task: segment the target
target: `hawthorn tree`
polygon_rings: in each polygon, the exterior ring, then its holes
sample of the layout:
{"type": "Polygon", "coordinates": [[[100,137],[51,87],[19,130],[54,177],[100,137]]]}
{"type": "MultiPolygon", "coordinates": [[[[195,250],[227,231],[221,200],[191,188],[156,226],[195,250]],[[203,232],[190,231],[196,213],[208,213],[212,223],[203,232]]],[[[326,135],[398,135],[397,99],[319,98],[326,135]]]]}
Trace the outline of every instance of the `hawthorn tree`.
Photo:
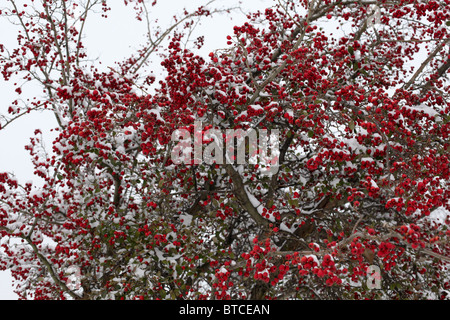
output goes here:
{"type": "Polygon", "coordinates": [[[209,5],[179,17],[168,30],[152,29],[149,16],[153,4],[140,0],[130,1],[147,30],[147,42],[131,57],[103,72],[82,44],[86,19],[99,7],[107,17],[108,1],[8,0],[0,15],[18,26],[17,47],[0,46],[0,67],[4,80],[14,82],[19,97],[1,117],[1,130],[23,116],[31,117],[40,109],[55,114],[57,137],[46,150],[39,129],[26,146],[42,186],[19,182],[11,173],[0,173],[0,231],[2,238],[0,269],[10,269],[17,284],[16,291],[20,298],[49,299],[448,299],[450,250],[449,218],[435,219],[436,213],[450,209],[449,125],[450,1],[301,0],[275,1],[272,7],[248,14],[246,23],[229,31],[227,47],[201,57],[202,37],[188,42],[193,26],[201,19],[222,11],[209,5]],[[194,121],[201,121],[203,131],[213,128],[223,132],[228,129],[263,129],[279,131],[278,171],[264,176],[258,164],[175,163],[171,156],[175,143],[172,134],[178,129],[188,130],[206,145],[209,137],[195,132],[194,121]],[[167,76],[158,79],[152,72],[151,57],[159,54],[167,76]],[[24,80],[39,85],[43,94],[25,99],[24,80]]]}

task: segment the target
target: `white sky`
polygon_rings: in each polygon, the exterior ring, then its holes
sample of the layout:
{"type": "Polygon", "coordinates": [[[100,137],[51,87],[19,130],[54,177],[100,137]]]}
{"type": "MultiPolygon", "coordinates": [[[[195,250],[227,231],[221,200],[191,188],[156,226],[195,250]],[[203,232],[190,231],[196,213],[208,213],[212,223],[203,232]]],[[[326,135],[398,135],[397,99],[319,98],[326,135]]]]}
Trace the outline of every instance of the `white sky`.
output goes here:
{"type": "MultiPolygon", "coordinates": [[[[130,55],[142,40],[142,36],[146,31],[145,23],[135,21],[132,6],[124,7],[123,0],[111,0],[115,7],[108,13],[109,19],[96,19],[91,15],[85,33],[87,37],[84,42],[91,58],[98,58],[105,67],[130,55]]],[[[15,173],[21,183],[32,179],[35,184],[39,183],[34,176],[28,152],[24,150],[24,146],[34,134],[34,129],[41,129],[50,147],[53,136],[48,129],[55,126],[54,117],[51,113],[46,113],[35,113],[28,117],[23,118],[0,132],[0,172],[8,171],[15,173]]],[[[212,19],[207,17],[201,26],[197,29],[197,33],[205,36],[205,46],[201,51],[206,57],[210,50],[226,47],[226,36],[233,33],[232,26],[242,24],[245,20],[241,12],[236,12],[231,20],[229,16],[217,16],[212,19]]],[[[171,18],[174,14],[182,12],[183,7],[194,8],[205,4],[210,0],[159,0],[157,7],[153,8],[153,17],[157,17],[162,27],[169,25],[171,18]]],[[[17,298],[12,289],[12,279],[9,271],[0,272],[0,300],[17,298]]],[[[13,87],[0,79],[0,114],[6,113],[9,104],[15,97],[13,87]]],[[[0,18],[0,43],[7,41],[14,41],[16,34],[14,28],[0,18]]],[[[273,4],[273,0],[245,0],[241,5],[244,11],[262,9],[273,4]]],[[[237,4],[239,0],[217,0],[217,5],[230,7],[237,4]]],[[[154,73],[159,74],[160,66],[156,64],[154,73]]]]}
{"type": "MultiPolygon", "coordinates": [[[[131,6],[125,7],[122,0],[112,0],[113,10],[108,13],[108,19],[97,19],[91,15],[85,31],[86,38],[84,43],[88,50],[91,58],[99,58],[104,66],[113,65],[114,62],[129,56],[142,41],[142,36],[146,31],[145,23],[134,20],[135,15],[131,6]]],[[[41,129],[49,145],[54,136],[48,129],[55,126],[53,115],[49,112],[42,113],[35,113],[31,116],[22,118],[15,123],[0,131],[0,172],[14,172],[21,183],[32,179],[35,183],[39,183],[33,175],[33,171],[28,152],[24,150],[24,146],[34,134],[35,129],[41,129]]],[[[226,36],[233,33],[233,26],[242,24],[245,20],[241,12],[235,12],[232,17],[224,15],[213,18],[206,18],[196,31],[205,37],[205,46],[202,50],[205,57],[211,50],[226,47],[226,36]]],[[[196,8],[207,3],[207,0],[159,0],[157,6],[153,8],[152,17],[158,18],[162,27],[169,25],[172,16],[177,13],[181,13],[183,8],[196,8]]],[[[13,292],[11,275],[9,271],[0,271],[0,300],[18,299],[13,292]]],[[[0,113],[5,113],[11,101],[15,99],[13,86],[0,79],[0,113]]],[[[0,19],[0,43],[14,41],[16,37],[15,29],[11,25],[0,19]]],[[[241,6],[245,11],[265,8],[272,4],[272,0],[245,0],[241,6]]],[[[217,0],[216,5],[220,7],[230,7],[238,4],[238,0],[217,0]]]]}

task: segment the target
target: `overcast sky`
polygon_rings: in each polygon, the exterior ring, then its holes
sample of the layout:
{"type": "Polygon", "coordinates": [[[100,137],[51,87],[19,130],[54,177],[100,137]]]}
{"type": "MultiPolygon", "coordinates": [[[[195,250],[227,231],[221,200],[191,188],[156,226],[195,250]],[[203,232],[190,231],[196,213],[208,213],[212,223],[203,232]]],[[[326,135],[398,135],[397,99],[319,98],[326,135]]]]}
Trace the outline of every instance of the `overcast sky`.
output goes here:
{"type": "MultiPolygon", "coordinates": [[[[91,15],[85,33],[87,37],[84,42],[91,58],[98,58],[104,66],[113,65],[113,63],[129,56],[138,46],[141,41],[146,30],[145,24],[136,21],[131,7],[124,7],[122,0],[111,0],[114,6],[107,19],[96,19],[91,15]]],[[[56,126],[53,115],[49,112],[46,113],[35,113],[31,116],[20,119],[17,123],[0,131],[0,172],[14,172],[21,183],[31,180],[38,185],[40,180],[32,175],[33,170],[28,153],[23,149],[36,129],[41,129],[49,147],[54,136],[48,129],[56,126]]],[[[202,25],[197,29],[197,33],[205,36],[205,46],[201,53],[205,56],[212,50],[226,47],[226,36],[233,33],[232,26],[241,24],[246,20],[241,12],[236,11],[232,16],[220,16],[205,19],[202,25]]],[[[158,17],[163,28],[169,24],[173,15],[182,12],[183,7],[194,8],[207,3],[209,0],[159,0],[157,8],[153,8],[153,17],[158,17]]],[[[10,271],[0,272],[0,300],[17,298],[12,290],[12,281],[10,271]]],[[[0,79],[0,114],[6,113],[9,104],[14,98],[14,88],[0,79]]],[[[0,18],[0,43],[15,41],[16,36],[15,29],[0,18]]],[[[243,11],[262,9],[272,4],[273,0],[245,0],[242,4],[243,11]]],[[[217,5],[230,7],[238,4],[238,0],[217,0],[217,5]]],[[[156,65],[154,73],[159,74],[160,66],[156,65]]],[[[420,58],[411,63],[421,62],[424,58],[420,58]]],[[[447,213],[442,211],[441,213],[443,218],[447,213]]],[[[21,0],[20,2],[28,2],[31,0],[21,0]]],[[[0,0],[0,4],[6,2],[4,0],[0,0]]],[[[334,31],[336,26],[331,26],[334,31]]]]}
{"type": "MultiPolygon", "coordinates": [[[[104,66],[112,65],[116,61],[129,56],[142,40],[142,36],[146,30],[145,24],[134,19],[134,14],[130,6],[124,7],[123,1],[113,0],[114,7],[112,11],[108,13],[109,19],[97,19],[91,15],[85,33],[87,37],[84,42],[91,58],[99,58],[104,66]]],[[[41,129],[49,146],[54,135],[48,130],[55,126],[53,115],[49,112],[45,113],[35,113],[0,131],[0,172],[14,172],[21,183],[31,180],[36,184],[40,182],[32,175],[33,170],[28,152],[23,149],[33,135],[35,129],[41,129]]],[[[242,14],[236,11],[231,17],[225,15],[204,19],[203,24],[198,27],[197,32],[205,36],[205,46],[202,52],[206,56],[209,51],[226,46],[226,35],[233,33],[232,26],[242,24],[246,20],[242,14]]],[[[161,26],[168,26],[174,13],[181,13],[183,8],[196,8],[209,2],[205,0],[159,0],[157,6],[153,8],[152,17],[158,17],[161,26]]],[[[9,271],[0,271],[0,300],[17,299],[13,291],[11,275],[9,271]]],[[[14,88],[0,79],[0,114],[6,113],[9,104],[14,98],[14,88]]],[[[15,41],[16,35],[14,27],[0,19],[0,43],[11,42],[15,41]]],[[[262,9],[272,4],[273,0],[245,0],[241,7],[246,10],[262,9]]],[[[216,4],[220,7],[228,7],[238,5],[238,0],[217,0],[216,4]]]]}

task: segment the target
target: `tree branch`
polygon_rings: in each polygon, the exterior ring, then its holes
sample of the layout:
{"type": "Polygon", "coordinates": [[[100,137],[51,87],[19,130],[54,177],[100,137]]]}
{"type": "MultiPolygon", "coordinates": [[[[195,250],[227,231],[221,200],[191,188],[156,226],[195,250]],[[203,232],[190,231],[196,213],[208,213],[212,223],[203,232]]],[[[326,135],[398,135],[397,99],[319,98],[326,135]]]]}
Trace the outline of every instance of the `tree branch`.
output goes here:
{"type": "MultiPolygon", "coordinates": [[[[402,87],[405,89],[409,89],[409,87],[413,84],[423,71],[423,70],[431,61],[443,48],[446,44],[450,42],[450,39],[448,39],[436,47],[434,51],[425,59],[408,82],[402,87]]],[[[439,77],[450,67],[450,59],[449,61],[441,67],[438,71],[439,77]],[[442,70],[440,69],[443,68],[442,70]]],[[[429,80],[428,83],[424,86],[428,86],[431,82],[429,80]]]]}
{"type": "Polygon", "coordinates": [[[250,215],[254,221],[258,224],[263,226],[268,227],[269,221],[262,217],[255,207],[254,207],[249,198],[244,185],[241,177],[231,164],[226,164],[226,170],[228,174],[231,178],[233,182],[234,186],[235,194],[238,199],[241,203],[243,207],[250,215]]]}

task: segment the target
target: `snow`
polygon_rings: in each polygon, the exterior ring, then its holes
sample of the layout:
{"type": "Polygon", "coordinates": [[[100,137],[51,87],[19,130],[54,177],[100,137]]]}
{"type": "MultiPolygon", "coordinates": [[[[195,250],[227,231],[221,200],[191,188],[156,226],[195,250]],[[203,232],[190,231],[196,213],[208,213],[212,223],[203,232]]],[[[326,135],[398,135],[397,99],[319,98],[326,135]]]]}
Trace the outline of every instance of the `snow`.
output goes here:
{"type": "MultiPolygon", "coordinates": [[[[244,188],[250,201],[253,206],[258,212],[261,216],[264,212],[264,211],[268,212],[268,209],[264,210],[265,207],[263,206],[261,202],[258,201],[248,189],[246,186],[245,188],[244,188]]],[[[273,216],[270,216],[269,220],[272,222],[275,222],[275,220],[273,216]]]]}
{"type": "Polygon", "coordinates": [[[317,265],[320,265],[320,263],[316,255],[311,254],[309,255],[305,255],[306,259],[307,258],[311,257],[317,265]]]}
{"type": "Polygon", "coordinates": [[[193,216],[188,214],[182,214],[179,216],[182,221],[183,219],[183,225],[186,226],[190,226],[192,222],[193,216]]]}
{"type": "Polygon", "coordinates": [[[91,228],[96,228],[100,225],[99,221],[94,221],[96,222],[90,223],[91,228]]]}
{"type": "Polygon", "coordinates": [[[227,95],[224,91],[217,89],[216,88],[216,93],[217,93],[223,96],[223,97],[227,97],[227,95]]]}
{"type": "Polygon", "coordinates": [[[379,188],[375,181],[372,179],[370,179],[371,185],[373,188],[379,188]]]}
{"type": "Polygon", "coordinates": [[[438,207],[437,209],[433,210],[428,218],[429,220],[434,222],[437,224],[445,224],[446,219],[450,216],[450,212],[446,210],[446,209],[442,207],[438,207]]]}
{"type": "Polygon", "coordinates": [[[439,114],[437,111],[430,107],[424,104],[419,104],[421,105],[411,106],[402,106],[405,108],[417,111],[421,111],[428,115],[428,116],[433,117],[438,116],[439,114]]]}
{"type": "Polygon", "coordinates": [[[346,145],[350,147],[353,152],[357,153],[358,151],[361,153],[366,153],[367,148],[366,147],[361,145],[356,138],[349,138],[351,139],[346,138],[342,138],[342,139],[346,145]]]}
{"type": "Polygon", "coordinates": [[[289,228],[287,226],[283,221],[280,225],[280,230],[287,232],[292,233],[294,232],[296,228],[293,227],[289,228]]]}
{"type": "Polygon", "coordinates": [[[289,116],[289,117],[293,118],[294,116],[293,110],[291,109],[287,109],[286,112],[289,116]]]}
{"type": "Polygon", "coordinates": [[[341,180],[342,179],[336,178],[334,178],[330,183],[331,186],[336,187],[341,180]]]}
{"type": "Polygon", "coordinates": [[[248,108],[254,110],[254,111],[263,110],[263,107],[259,105],[249,105],[248,108]]]}
{"type": "Polygon", "coordinates": [[[235,117],[237,118],[235,119],[239,119],[241,117],[245,117],[249,114],[248,113],[247,111],[243,111],[235,117]]]}
{"type": "Polygon", "coordinates": [[[149,112],[155,115],[157,119],[158,120],[164,123],[165,123],[165,121],[162,117],[160,113],[160,107],[159,107],[149,110],[149,112]]]}

